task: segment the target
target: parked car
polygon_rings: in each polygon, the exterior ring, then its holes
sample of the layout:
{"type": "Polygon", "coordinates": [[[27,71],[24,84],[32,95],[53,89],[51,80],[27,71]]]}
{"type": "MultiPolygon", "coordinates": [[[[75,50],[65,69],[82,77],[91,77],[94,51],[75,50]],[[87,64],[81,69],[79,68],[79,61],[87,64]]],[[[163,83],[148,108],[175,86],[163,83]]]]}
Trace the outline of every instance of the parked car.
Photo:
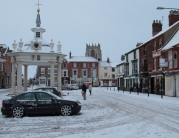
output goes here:
{"type": "Polygon", "coordinates": [[[79,89],[79,85],[77,84],[71,84],[73,90],[78,90],[79,89]]]}
{"type": "Polygon", "coordinates": [[[60,114],[63,116],[68,116],[80,112],[81,108],[82,107],[80,101],[66,100],[50,92],[34,90],[35,91],[28,91],[15,96],[10,99],[4,100],[2,100],[2,106],[1,111],[3,115],[11,116],[16,117],[22,117],[25,115],[35,115],[54,114],[60,114]]]}
{"type": "Polygon", "coordinates": [[[63,90],[72,90],[73,88],[71,84],[63,84],[61,88],[63,90]]]}
{"type": "Polygon", "coordinates": [[[63,96],[63,93],[59,91],[54,87],[39,87],[34,89],[35,90],[46,91],[51,92],[56,95],[60,97],[63,96]]]}

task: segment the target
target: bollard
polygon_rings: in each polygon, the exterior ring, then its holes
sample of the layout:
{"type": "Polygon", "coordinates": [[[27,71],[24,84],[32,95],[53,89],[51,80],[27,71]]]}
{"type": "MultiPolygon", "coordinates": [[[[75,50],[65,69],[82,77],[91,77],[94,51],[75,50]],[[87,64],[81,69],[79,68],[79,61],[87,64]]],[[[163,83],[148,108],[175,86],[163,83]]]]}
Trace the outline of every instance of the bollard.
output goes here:
{"type": "Polygon", "coordinates": [[[108,91],[108,86],[107,89],[108,91]]]}
{"type": "Polygon", "coordinates": [[[161,90],[161,98],[163,98],[163,92],[161,90]]]}
{"type": "Polygon", "coordinates": [[[148,91],[148,98],[149,96],[149,89],[148,91]]]}
{"type": "Polygon", "coordinates": [[[110,86],[110,90],[111,92],[111,88],[110,86]]]}
{"type": "Polygon", "coordinates": [[[115,87],[114,90],[115,92],[115,87]]]}

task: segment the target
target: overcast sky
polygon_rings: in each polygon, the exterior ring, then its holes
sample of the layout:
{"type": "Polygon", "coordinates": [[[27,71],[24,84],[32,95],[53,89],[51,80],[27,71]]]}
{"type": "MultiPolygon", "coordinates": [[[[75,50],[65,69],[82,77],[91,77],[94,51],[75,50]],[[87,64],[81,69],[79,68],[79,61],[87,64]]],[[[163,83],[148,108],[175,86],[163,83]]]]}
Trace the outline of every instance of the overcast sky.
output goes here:
{"type": "MultiPolygon", "coordinates": [[[[135,48],[137,42],[145,42],[152,37],[152,24],[153,20],[162,20],[163,15],[163,30],[168,27],[168,20],[169,10],[156,10],[158,6],[174,8],[179,8],[178,0],[139,0],[52,0],[54,1],[46,0],[39,0],[40,5],[41,27],[47,30],[43,35],[43,38],[49,42],[52,38],[56,46],[59,40],[62,45],[62,53],[68,55],[71,50],[73,56],[85,56],[86,48],[86,44],[100,44],[102,52],[102,60],[106,61],[108,56],[111,61],[119,61],[122,54],[135,48]]],[[[12,49],[12,44],[15,39],[18,43],[21,37],[24,43],[29,42],[33,38],[33,34],[30,29],[36,27],[37,6],[38,0],[0,0],[0,43],[4,43],[12,49]]]]}

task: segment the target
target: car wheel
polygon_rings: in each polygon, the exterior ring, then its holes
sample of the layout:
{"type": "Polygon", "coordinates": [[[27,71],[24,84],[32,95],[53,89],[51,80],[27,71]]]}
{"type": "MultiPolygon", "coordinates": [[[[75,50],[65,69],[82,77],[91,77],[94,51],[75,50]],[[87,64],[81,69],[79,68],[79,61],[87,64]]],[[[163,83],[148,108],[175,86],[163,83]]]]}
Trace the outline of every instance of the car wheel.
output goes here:
{"type": "Polygon", "coordinates": [[[72,114],[72,110],[71,106],[67,105],[63,105],[61,108],[61,115],[66,116],[68,116],[72,114]]]}
{"type": "Polygon", "coordinates": [[[23,107],[17,106],[18,107],[14,107],[13,110],[13,117],[22,117],[24,115],[24,111],[23,107]]]}

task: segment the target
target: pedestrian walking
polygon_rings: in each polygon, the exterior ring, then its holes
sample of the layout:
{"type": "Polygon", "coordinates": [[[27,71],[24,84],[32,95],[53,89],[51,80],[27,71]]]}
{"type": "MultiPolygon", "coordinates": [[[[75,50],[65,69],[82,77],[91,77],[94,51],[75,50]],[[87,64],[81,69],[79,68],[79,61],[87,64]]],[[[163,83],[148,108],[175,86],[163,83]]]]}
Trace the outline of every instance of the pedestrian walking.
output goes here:
{"type": "Polygon", "coordinates": [[[84,99],[85,101],[86,99],[86,88],[87,90],[85,83],[83,83],[82,88],[82,95],[84,99]]]}
{"type": "Polygon", "coordinates": [[[90,84],[88,89],[89,89],[90,96],[92,93],[92,85],[90,84]]]}

